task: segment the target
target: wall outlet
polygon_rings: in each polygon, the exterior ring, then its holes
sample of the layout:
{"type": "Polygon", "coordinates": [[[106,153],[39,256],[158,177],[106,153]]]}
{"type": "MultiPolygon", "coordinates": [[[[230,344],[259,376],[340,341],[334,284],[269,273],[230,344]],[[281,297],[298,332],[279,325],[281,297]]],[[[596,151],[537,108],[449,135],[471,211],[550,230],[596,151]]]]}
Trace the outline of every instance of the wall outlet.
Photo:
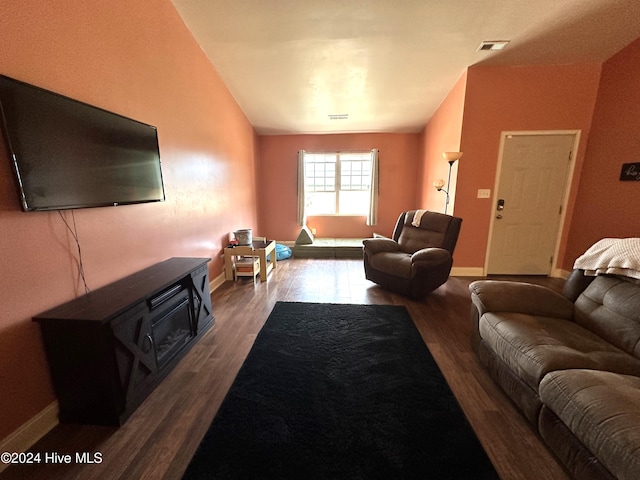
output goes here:
{"type": "Polygon", "coordinates": [[[311,233],[314,235],[316,235],[316,228],[311,228],[311,233]]]}
{"type": "Polygon", "coordinates": [[[491,196],[491,190],[489,189],[478,189],[477,194],[477,198],[490,198],[491,196]]]}

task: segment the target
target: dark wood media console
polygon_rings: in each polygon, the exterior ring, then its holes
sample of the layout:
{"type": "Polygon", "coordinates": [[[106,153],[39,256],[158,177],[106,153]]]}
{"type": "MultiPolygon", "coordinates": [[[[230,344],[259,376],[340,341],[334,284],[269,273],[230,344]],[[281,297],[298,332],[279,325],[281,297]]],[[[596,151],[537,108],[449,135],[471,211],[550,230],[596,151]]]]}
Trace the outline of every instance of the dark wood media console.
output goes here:
{"type": "Polygon", "coordinates": [[[59,401],[61,422],[115,425],[121,425],[153,390],[193,345],[214,324],[208,280],[208,258],[171,258],[41,314],[32,319],[40,325],[55,390],[59,401]]]}

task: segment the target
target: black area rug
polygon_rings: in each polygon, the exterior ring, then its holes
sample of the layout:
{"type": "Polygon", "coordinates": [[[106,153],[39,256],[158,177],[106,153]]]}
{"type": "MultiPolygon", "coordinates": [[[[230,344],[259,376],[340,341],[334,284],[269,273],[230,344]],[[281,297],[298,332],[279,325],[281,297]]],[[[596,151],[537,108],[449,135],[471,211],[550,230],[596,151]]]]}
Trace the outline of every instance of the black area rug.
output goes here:
{"type": "Polygon", "coordinates": [[[411,479],[482,480],[499,478],[405,308],[397,306],[296,303],[277,302],[187,470],[183,479],[411,479]]]}

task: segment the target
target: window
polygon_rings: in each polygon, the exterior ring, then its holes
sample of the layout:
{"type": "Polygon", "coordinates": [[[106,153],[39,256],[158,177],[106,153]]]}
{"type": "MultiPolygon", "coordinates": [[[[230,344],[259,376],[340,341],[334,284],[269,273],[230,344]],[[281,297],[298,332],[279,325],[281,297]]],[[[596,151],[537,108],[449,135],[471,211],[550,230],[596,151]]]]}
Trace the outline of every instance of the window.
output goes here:
{"type": "Polygon", "coordinates": [[[305,211],[307,215],[368,215],[370,210],[370,195],[372,172],[372,152],[352,153],[308,153],[304,152],[305,169],[304,187],[305,195],[305,211]]]}

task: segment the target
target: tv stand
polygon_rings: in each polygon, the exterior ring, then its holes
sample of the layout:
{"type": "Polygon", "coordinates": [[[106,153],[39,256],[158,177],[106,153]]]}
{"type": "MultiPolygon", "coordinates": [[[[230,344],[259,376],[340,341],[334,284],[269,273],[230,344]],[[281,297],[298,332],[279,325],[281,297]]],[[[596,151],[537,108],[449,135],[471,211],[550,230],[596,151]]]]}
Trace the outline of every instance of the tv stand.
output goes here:
{"type": "Polygon", "coordinates": [[[55,391],[60,403],[60,422],[116,425],[122,425],[126,420],[196,342],[214,323],[209,288],[207,258],[171,258],[34,317],[34,321],[39,323],[55,391]]]}

